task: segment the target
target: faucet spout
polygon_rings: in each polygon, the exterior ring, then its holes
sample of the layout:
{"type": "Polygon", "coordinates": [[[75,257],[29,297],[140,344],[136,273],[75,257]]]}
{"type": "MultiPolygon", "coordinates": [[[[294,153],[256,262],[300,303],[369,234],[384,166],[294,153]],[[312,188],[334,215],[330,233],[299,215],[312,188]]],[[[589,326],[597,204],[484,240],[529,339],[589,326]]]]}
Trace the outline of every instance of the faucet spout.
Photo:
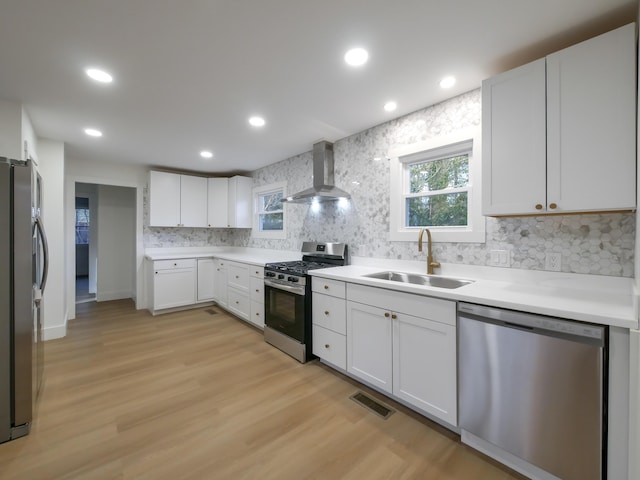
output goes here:
{"type": "Polygon", "coordinates": [[[432,239],[430,229],[426,228],[420,230],[418,242],[418,248],[419,252],[422,252],[423,247],[423,235],[426,231],[427,235],[427,274],[434,274],[434,268],[441,268],[441,263],[434,261],[432,251],[432,239]]]}

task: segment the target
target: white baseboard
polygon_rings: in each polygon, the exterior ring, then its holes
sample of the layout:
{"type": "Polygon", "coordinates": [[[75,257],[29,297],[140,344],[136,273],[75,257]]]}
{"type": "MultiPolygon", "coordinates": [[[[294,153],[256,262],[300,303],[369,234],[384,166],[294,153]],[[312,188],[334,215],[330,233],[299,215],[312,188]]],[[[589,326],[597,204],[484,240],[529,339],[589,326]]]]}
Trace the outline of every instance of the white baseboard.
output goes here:
{"type": "Polygon", "coordinates": [[[97,296],[97,302],[132,298],[133,296],[132,291],[113,291],[109,292],[99,292],[97,296]]]}
{"type": "Polygon", "coordinates": [[[46,341],[66,337],[66,321],[65,324],[51,327],[47,327],[43,329],[43,340],[46,341]]]}

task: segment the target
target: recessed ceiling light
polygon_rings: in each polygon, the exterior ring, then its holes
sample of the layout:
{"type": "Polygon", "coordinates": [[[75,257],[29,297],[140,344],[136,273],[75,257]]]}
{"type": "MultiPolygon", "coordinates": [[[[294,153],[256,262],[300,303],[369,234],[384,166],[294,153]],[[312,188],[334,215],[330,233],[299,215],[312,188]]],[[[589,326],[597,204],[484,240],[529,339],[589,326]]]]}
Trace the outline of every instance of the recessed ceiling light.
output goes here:
{"type": "Polygon", "coordinates": [[[365,49],[361,48],[353,48],[346,52],[344,59],[346,63],[352,66],[360,66],[366,63],[368,59],[368,53],[365,49]]]}
{"type": "Polygon", "coordinates": [[[85,134],[86,134],[93,137],[100,137],[103,135],[101,131],[93,128],[85,128],[84,130],[85,134]]]}
{"type": "Polygon", "coordinates": [[[262,117],[256,116],[252,116],[254,117],[249,118],[249,123],[253,126],[257,127],[261,127],[265,125],[266,122],[265,121],[262,117]]]}
{"type": "Polygon", "coordinates": [[[445,89],[453,87],[455,85],[456,81],[455,77],[451,76],[447,76],[442,79],[439,84],[441,88],[445,89]]]}
{"type": "Polygon", "coordinates": [[[360,182],[358,181],[352,181],[351,183],[354,185],[360,185],[360,182]]]}
{"type": "Polygon", "coordinates": [[[86,74],[92,79],[102,83],[112,83],[113,79],[112,75],[102,70],[94,68],[90,68],[86,70],[86,74]]]}
{"type": "Polygon", "coordinates": [[[385,103],[384,108],[385,111],[389,112],[394,111],[397,107],[397,103],[393,101],[388,101],[390,102],[385,103]]]}
{"type": "Polygon", "coordinates": [[[213,153],[210,151],[204,150],[200,152],[201,157],[206,158],[211,158],[213,157],[213,153]]]}

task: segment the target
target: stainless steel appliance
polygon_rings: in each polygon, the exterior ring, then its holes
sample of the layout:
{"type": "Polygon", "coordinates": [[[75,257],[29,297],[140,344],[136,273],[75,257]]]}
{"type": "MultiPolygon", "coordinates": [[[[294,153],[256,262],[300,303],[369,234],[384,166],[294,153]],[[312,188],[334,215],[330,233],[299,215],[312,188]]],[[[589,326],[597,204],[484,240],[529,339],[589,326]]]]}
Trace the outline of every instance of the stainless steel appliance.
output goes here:
{"type": "Polygon", "coordinates": [[[0,251],[0,443],[28,434],[37,396],[42,382],[43,350],[42,335],[43,313],[42,294],[46,284],[48,256],[45,236],[40,215],[42,192],[42,179],[35,170],[32,161],[24,162],[0,158],[0,251]]]}
{"type": "Polygon", "coordinates": [[[593,480],[606,478],[606,384],[608,327],[464,303],[458,305],[459,337],[459,411],[461,428],[466,431],[563,480],[593,480]]]}
{"type": "Polygon", "coordinates": [[[302,249],[302,261],[271,263],[265,264],[265,322],[264,335],[265,341],[275,346],[299,361],[303,363],[313,358],[311,332],[312,308],[311,279],[307,272],[314,269],[345,265],[348,261],[348,250],[346,245],[341,243],[326,243],[304,242],[302,249]]]}

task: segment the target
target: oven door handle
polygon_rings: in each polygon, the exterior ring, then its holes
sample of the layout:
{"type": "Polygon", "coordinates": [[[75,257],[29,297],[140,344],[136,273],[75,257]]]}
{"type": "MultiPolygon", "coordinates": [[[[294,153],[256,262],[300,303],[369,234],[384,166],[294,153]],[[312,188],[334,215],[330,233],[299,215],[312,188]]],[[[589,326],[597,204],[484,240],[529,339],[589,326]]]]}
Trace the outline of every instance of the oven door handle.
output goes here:
{"type": "Polygon", "coordinates": [[[265,286],[268,286],[277,289],[285,291],[298,295],[305,296],[305,288],[300,286],[296,286],[286,285],[275,282],[271,280],[265,279],[264,282],[265,286]]]}

